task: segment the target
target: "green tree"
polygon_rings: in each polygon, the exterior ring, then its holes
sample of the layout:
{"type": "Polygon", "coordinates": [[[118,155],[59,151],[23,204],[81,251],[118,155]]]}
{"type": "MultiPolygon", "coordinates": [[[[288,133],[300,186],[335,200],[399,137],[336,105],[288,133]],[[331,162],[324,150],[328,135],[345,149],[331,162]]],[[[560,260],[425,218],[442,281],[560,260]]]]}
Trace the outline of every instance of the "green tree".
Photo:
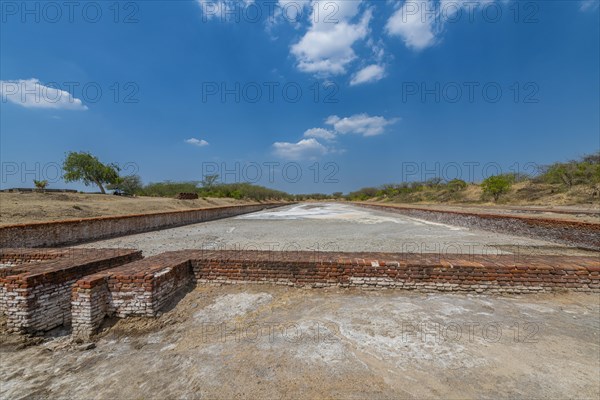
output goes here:
{"type": "Polygon", "coordinates": [[[178,182],[166,181],[164,182],[150,183],[144,186],[142,193],[146,196],[159,197],[173,197],[180,193],[197,193],[198,189],[199,181],[183,182],[178,182]]]}
{"type": "Polygon", "coordinates": [[[600,183],[600,152],[599,152],[582,157],[580,160],[574,160],[563,163],[555,163],[548,166],[544,169],[540,178],[547,183],[554,184],[562,184],[570,188],[575,185],[586,184],[593,184],[600,183]]]}
{"type": "Polygon", "coordinates": [[[561,183],[565,185],[570,188],[574,184],[575,172],[576,168],[572,164],[566,163],[555,163],[547,168],[544,175],[544,180],[549,183],[561,183]]]}
{"type": "Polygon", "coordinates": [[[48,185],[48,181],[46,180],[34,180],[33,182],[37,190],[43,191],[48,185]]]}
{"type": "Polygon", "coordinates": [[[63,178],[65,182],[82,181],[87,187],[91,184],[97,185],[102,193],[106,193],[104,187],[105,184],[116,184],[119,180],[119,167],[114,164],[104,164],[98,160],[98,158],[86,152],[69,152],[63,163],[63,167],[64,173],[63,178]]]}
{"type": "Polygon", "coordinates": [[[119,177],[117,183],[107,185],[107,189],[112,190],[120,190],[126,194],[137,194],[142,192],[143,188],[142,182],[140,176],[136,175],[131,175],[123,177],[119,177]]]}
{"type": "Polygon", "coordinates": [[[504,175],[499,175],[497,176],[491,176],[487,178],[483,181],[481,185],[484,195],[489,195],[493,197],[494,201],[498,201],[499,197],[503,194],[508,192],[511,186],[511,182],[510,178],[504,175]]]}
{"type": "Polygon", "coordinates": [[[371,187],[368,187],[360,189],[358,191],[352,192],[348,195],[349,199],[355,201],[363,201],[376,197],[379,192],[378,188],[371,187]]]}

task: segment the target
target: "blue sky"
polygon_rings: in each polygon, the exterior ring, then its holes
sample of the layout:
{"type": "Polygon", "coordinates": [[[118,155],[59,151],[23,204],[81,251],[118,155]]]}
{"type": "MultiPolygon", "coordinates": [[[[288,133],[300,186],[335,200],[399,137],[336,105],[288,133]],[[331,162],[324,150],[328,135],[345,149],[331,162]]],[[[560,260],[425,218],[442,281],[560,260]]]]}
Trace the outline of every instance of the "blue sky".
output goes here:
{"type": "Polygon", "coordinates": [[[146,183],[167,180],[200,180],[205,173],[216,172],[227,182],[249,181],[295,193],[349,191],[360,187],[436,176],[476,180],[499,171],[531,171],[532,165],[570,159],[600,149],[599,7],[597,1],[558,1],[518,2],[513,0],[351,1],[302,1],[202,0],[192,1],[80,2],[71,9],[62,2],[3,2],[0,44],[2,187],[32,187],[32,179],[49,179],[51,188],[84,188],[77,184],[64,184],[56,174],[66,151],[90,151],[103,161],[121,164],[125,173],[138,173],[146,183]]]}

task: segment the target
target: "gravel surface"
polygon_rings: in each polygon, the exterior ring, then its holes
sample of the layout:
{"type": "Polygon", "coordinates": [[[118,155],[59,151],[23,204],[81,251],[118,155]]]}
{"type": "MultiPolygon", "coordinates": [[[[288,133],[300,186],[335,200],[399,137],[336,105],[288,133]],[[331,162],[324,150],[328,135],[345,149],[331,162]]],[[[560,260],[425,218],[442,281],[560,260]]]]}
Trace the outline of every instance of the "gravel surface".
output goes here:
{"type": "Polygon", "coordinates": [[[600,223],[600,208],[597,204],[593,205],[566,206],[558,207],[549,206],[545,207],[539,206],[512,206],[468,205],[446,204],[423,204],[419,203],[413,204],[386,202],[368,201],[364,204],[376,204],[394,206],[405,208],[412,208],[427,209],[445,211],[453,211],[474,213],[489,214],[507,215],[570,221],[581,222],[600,223]]]}
{"type": "Polygon", "coordinates": [[[142,249],[145,256],[155,255],[167,251],[186,249],[237,249],[283,250],[407,252],[449,254],[447,253],[480,254],[518,253],[525,254],[570,254],[589,255],[589,252],[577,250],[545,241],[468,228],[459,227],[412,218],[395,213],[362,208],[347,204],[331,203],[308,203],[283,207],[221,220],[89,243],[80,247],[113,247],[142,249]]]}

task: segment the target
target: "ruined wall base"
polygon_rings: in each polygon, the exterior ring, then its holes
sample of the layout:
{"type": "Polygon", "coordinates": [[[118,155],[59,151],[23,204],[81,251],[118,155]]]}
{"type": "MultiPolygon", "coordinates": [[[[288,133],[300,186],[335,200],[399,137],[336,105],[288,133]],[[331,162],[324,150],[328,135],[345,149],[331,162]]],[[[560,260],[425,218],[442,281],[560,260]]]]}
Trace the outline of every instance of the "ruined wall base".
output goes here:
{"type": "Polygon", "coordinates": [[[74,285],[72,307],[74,334],[87,337],[97,331],[104,317],[156,316],[162,308],[182,290],[191,285],[261,284],[316,288],[330,287],[357,288],[371,290],[394,289],[425,291],[488,293],[535,293],[567,290],[600,293],[600,261],[592,257],[563,257],[559,256],[537,257],[520,257],[516,263],[511,255],[485,256],[448,256],[437,260],[412,254],[374,253],[339,253],[236,251],[179,251],[166,253],[81,279],[74,285]]]}

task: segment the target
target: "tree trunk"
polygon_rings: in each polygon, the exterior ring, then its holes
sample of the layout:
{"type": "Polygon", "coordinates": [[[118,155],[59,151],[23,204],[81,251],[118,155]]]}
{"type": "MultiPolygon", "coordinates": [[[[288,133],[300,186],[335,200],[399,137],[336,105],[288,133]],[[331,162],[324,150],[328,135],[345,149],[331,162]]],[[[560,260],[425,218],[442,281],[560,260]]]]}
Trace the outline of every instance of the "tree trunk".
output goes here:
{"type": "Polygon", "coordinates": [[[106,194],[105,190],[103,186],[100,182],[97,181],[96,183],[98,186],[102,194],[106,194]]]}

